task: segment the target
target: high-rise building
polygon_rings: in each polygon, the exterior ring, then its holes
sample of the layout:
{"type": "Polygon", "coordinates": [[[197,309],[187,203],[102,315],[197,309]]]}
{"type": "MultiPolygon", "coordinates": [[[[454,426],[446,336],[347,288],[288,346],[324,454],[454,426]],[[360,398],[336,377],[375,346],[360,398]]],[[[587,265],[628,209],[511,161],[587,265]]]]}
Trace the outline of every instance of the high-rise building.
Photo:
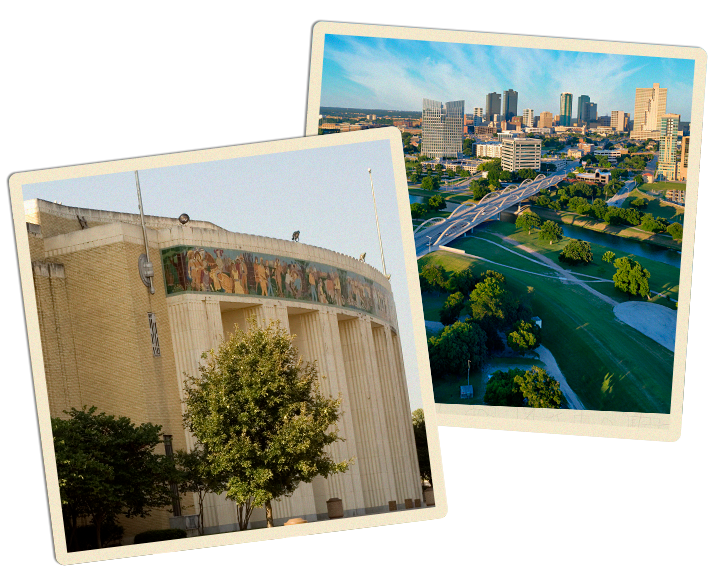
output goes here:
{"type": "Polygon", "coordinates": [[[483,121],[483,108],[481,107],[475,107],[474,110],[474,114],[473,121],[474,126],[478,126],[482,125],[483,121]]]}
{"type": "Polygon", "coordinates": [[[688,165],[688,161],[690,142],[690,136],[683,136],[681,139],[681,148],[680,157],[678,162],[678,166],[677,179],[685,181],[687,180],[688,165]]]}
{"type": "Polygon", "coordinates": [[[533,109],[524,109],[523,114],[523,124],[528,127],[533,127],[534,125],[534,113],[533,109]]]}
{"type": "Polygon", "coordinates": [[[517,139],[506,139],[502,140],[501,157],[502,169],[509,171],[517,171],[521,169],[528,168],[538,171],[540,170],[541,156],[541,139],[529,139],[519,138],[517,139]]]}
{"type": "Polygon", "coordinates": [[[462,156],[464,127],[464,100],[444,103],[424,98],[422,113],[422,131],[421,154],[433,158],[457,158],[462,156]]]}
{"type": "Polygon", "coordinates": [[[502,102],[503,107],[502,114],[504,120],[511,121],[512,117],[516,116],[517,114],[518,93],[512,89],[504,90],[502,102]]]}
{"type": "Polygon", "coordinates": [[[550,111],[545,111],[540,114],[539,120],[538,127],[545,128],[549,128],[553,126],[553,115],[550,111]]]}
{"type": "Polygon", "coordinates": [[[571,126],[572,114],[572,103],[573,95],[570,93],[561,93],[560,98],[560,107],[559,124],[562,126],[571,126]]]}
{"type": "Polygon", "coordinates": [[[626,132],[628,129],[628,121],[629,115],[623,111],[611,111],[611,127],[616,130],[620,132],[626,132]]]}
{"type": "Polygon", "coordinates": [[[578,106],[577,113],[578,117],[577,119],[579,126],[583,123],[587,123],[590,119],[589,118],[589,110],[584,106],[590,102],[590,97],[587,95],[580,95],[578,98],[578,106]]]}
{"type": "Polygon", "coordinates": [[[501,95],[495,92],[487,94],[486,99],[486,117],[488,121],[495,121],[495,115],[501,115],[501,95]]]}
{"type": "Polygon", "coordinates": [[[677,147],[679,139],[679,128],[680,116],[676,114],[665,114],[661,116],[659,126],[659,152],[657,168],[657,177],[663,177],[667,180],[674,181],[678,179],[678,165],[679,157],[677,147]]]}
{"type": "Polygon", "coordinates": [[[597,103],[590,102],[585,106],[588,117],[588,122],[596,121],[598,117],[597,114],[597,103]]]}
{"type": "Polygon", "coordinates": [[[634,118],[633,120],[634,126],[630,136],[633,139],[658,139],[660,136],[661,117],[666,114],[667,88],[660,88],[659,83],[654,83],[651,88],[637,88],[635,101],[634,118]]]}

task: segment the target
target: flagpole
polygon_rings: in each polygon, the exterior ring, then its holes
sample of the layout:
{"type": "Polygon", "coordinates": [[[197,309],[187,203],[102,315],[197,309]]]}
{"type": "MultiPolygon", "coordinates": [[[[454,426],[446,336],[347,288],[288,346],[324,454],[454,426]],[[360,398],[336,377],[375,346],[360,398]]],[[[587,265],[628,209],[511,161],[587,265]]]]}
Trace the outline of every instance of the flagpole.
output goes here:
{"type": "Polygon", "coordinates": [[[386,271],[381,235],[378,216],[376,201],[372,177],[372,172],[370,167],[368,170],[370,181],[373,199],[376,222],[380,249],[384,276],[389,279],[389,277],[386,271]]]}

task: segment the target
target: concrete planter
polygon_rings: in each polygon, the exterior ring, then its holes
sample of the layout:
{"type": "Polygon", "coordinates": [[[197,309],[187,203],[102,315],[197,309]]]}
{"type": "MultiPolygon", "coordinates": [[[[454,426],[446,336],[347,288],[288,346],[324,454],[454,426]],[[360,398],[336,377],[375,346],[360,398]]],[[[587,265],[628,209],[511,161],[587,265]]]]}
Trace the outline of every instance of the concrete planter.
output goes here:
{"type": "Polygon", "coordinates": [[[332,498],[327,501],[327,510],[329,519],[333,519],[342,518],[344,515],[342,500],[339,498],[332,498]]]}
{"type": "Polygon", "coordinates": [[[423,493],[424,499],[426,506],[430,507],[435,505],[434,493],[433,488],[426,488],[423,493]]]}

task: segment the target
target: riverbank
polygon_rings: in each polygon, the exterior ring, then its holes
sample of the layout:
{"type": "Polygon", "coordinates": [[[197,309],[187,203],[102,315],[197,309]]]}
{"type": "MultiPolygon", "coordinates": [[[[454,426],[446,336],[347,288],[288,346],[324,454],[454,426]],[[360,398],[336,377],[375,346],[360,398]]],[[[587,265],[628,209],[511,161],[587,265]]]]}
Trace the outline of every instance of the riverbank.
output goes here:
{"type": "Polygon", "coordinates": [[[613,226],[579,214],[563,211],[559,212],[542,207],[536,206],[532,206],[532,210],[543,220],[549,220],[582,228],[656,245],[665,248],[681,251],[682,247],[681,242],[674,240],[670,236],[666,235],[653,234],[632,226],[613,226]]]}

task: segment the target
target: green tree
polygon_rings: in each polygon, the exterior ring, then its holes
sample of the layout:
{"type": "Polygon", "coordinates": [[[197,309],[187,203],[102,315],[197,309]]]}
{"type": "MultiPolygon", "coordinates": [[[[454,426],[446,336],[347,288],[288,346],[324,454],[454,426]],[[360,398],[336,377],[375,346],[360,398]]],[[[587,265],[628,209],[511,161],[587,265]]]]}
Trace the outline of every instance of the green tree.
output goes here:
{"type": "Polygon", "coordinates": [[[473,274],[471,267],[467,267],[461,270],[452,273],[447,283],[447,288],[451,293],[459,292],[468,297],[476,285],[481,280],[473,274]]]}
{"type": "Polygon", "coordinates": [[[432,191],[437,189],[436,183],[433,178],[434,177],[429,176],[427,176],[422,179],[421,184],[421,188],[428,191],[432,191]]]}
{"type": "Polygon", "coordinates": [[[560,241],[563,237],[563,232],[561,226],[550,220],[546,220],[543,224],[540,231],[539,236],[540,239],[549,241],[549,245],[556,241],[560,241]]]}
{"type": "Polygon", "coordinates": [[[614,252],[610,251],[606,251],[602,256],[602,260],[606,262],[611,263],[615,260],[616,255],[614,252]]]}
{"type": "Polygon", "coordinates": [[[464,308],[465,304],[465,296],[460,292],[456,292],[448,297],[440,311],[440,322],[445,326],[452,324],[457,320],[464,308]]]}
{"type": "Polygon", "coordinates": [[[616,272],[613,276],[614,286],[624,292],[634,295],[648,296],[649,292],[649,286],[650,272],[644,268],[636,261],[627,257],[616,259],[614,265],[616,268],[616,272]]]}
{"type": "Polygon", "coordinates": [[[680,223],[674,222],[667,227],[667,232],[671,235],[674,240],[682,240],[683,234],[683,228],[680,223]]]}
{"type": "Polygon", "coordinates": [[[488,405],[499,406],[520,407],[524,407],[524,398],[519,388],[514,379],[523,373],[521,369],[513,368],[506,371],[495,371],[488,380],[485,386],[484,403],[488,405]]]}
{"type": "Polygon", "coordinates": [[[410,205],[411,215],[412,219],[417,219],[421,218],[425,215],[426,211],[426,205],[418,203],[414,203],[410,205]]]}
{"type": "Polygon", "coordinates": [[[412,418],[413,428],[418,459],[422,486],[427,482],[432,488],[432,478],[430,456],[428,446],[425,418],[423,409],[419,408],[412,412],[412,418]]]}
{"type": "Polygon", "coordinates": [[[535,213],[531,211],[524,211],[516,220],[516,226],[524,229],[528,230],[529,236],[534,228],[541,228],[541,218],[535,213]]]}
{"type": "Polygon", "coordinates": [[[564,401],[559,382],[554,379],[544,370],[534,365],[531,370],[525,372],[524,374],[514,377],[514,381],[518,386],[521,393],[526,400],[526,406],[536,408],[551,408],[558,409],[564,401]]]}
{"type": "MultiPolygon", "coordinates": [[[[198,445],[190,452],[180,450],[175,453],[176,465],[180,473],[179,493],[195,493],[198,499],[199,515],[199,535],[204,535],[204,501],[208,493],[221,494],[224,490],[226,485],[224,474],[216,475],[213,471],[208,456],[206,446],[198,445]]],[[[247,525],[247,520],[244,527],[241,523],[241,529],[245,529],[247,525]]]]}
{"type": "Polygon", "coordinates": [[[430,209],[435,210],[440,210],[446,208],[446,202],[444,198],[440,195],[434,195],[428,200],[427,204],[430,209]]]}
{"type": "Polygon", "coordinates": [[[163,426],[146,423],[136,427],[129,418],[96,413],[97,407],[84,407],[80,410],[73,408],[66,412],[68,419],[55,418],[51,419],[62,507],[71,534],[67,542],[71,550],[76,548],[75,536],[78,517],[89,517],[96,530],[96,548],[102,547],[101,528],[110,523],[120,514],[130,517],[144,517],[150,514],[151,509],[168,507],[174,499],[169,484],[178,481],[172,457],[154,453],[156,448],[162,441],[160,435],[163,426]]]}
{"type": "Polygon", "coordinates": [[[589,263],[593,261],[593,255],[591,247],[589,243],[585,241],[574,239],[572,239],[559,255],[559,261],[561,261],[573,264],[584,263],[589,263]]]}
{"type": "Polygon", "coordinates": [[[540,343],[540,328],[534,323],[522,320],[515,323],[511,331],[508,332],[506,336],[508,346],[513,350],[517,352],[524,353],[538,347],[540,343]]]}
{"type": "Polygon", "coordinates": [[[447,280],[448,276],[446,271],[441,264],[425,264],[421,269],[419,276],[421,288],[422,291],[444,291],[447,287],[447,280]]]}
{"type": "Polygon", "coordinates": [[[428,347],[431,370],[434,376],[442,376],[450,373],[460,375],[467,369],[467,361],[471,360],[471,369],[481,368],[486,359],[485,333],[478,324],[467,322],[457,322],[444,328],[440,335],[428,337],[428,347]]]}
{"type": "Polygon", "coordinates": [[[265,506],[267,526],[273,527],[272,501],[292,494],[301,482],[309,483],[317,476],[323,477],[347,471],[350,460],[335,462],[326,449],[329,445],[341,439],[336,424],[339,418],[340,400],[323,396],[318,389],[318,372],[314,363],[301,362],[291,336],[275,321],[263,330],[252,320],[247,333],[238,329],[215,349],[201,355],[205,363],[199,369],[199,376],[186,378],[184,424],[207,449],[212,472],[226,481],[225,494],[238,505],[265,506]]]}

